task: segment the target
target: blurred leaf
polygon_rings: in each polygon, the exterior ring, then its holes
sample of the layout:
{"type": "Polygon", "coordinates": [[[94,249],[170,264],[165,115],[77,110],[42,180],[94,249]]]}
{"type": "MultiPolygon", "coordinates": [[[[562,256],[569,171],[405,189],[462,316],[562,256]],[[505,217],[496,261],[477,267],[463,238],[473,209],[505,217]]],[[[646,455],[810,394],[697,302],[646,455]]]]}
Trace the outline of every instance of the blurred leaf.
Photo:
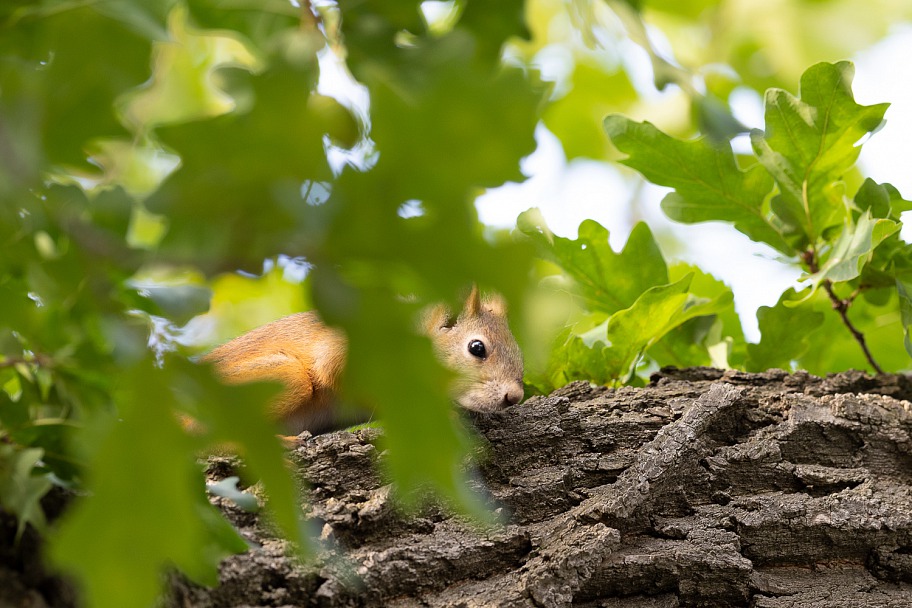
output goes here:
{"type": "Polygon", "coordinates": [[[171,383],[176,400],[185,412],[194,417],[205,431],[203,437],[211,446],[226,445],[241,446],[243,457],[251,472],[261,481],[269,499],[267,505],[269,512],[285,538],[297,544],[299,550],[306,548],[300,509],[299,490],[290,477],[286,468],[285,451],[277,436],[279,429],[269,414],[269,405],[277,395],[279,387],[273,382],[239,386],[221,384],[207,367],[195,365],[184,359],[174,359],[168,363],[175,376],[171,383]]]}
{"type": "Polygon", "coordinates": [[[158,9],[173,2],[158,0],[154,3],[118,2],[93,3],[91,7],[69,6],[67,10],[48,9],[47,14],[33,17],[27,11],[22,18],[0,23],[0,52],[5,69],[0,70],[0,84],[6,100],[0,100],[0,110],[5,114],[10,110],[24,120],[15,127],[21,135],[14,140],[15,150],[27,133],[41,144],[39,156],[52,163],[88,167],[83,148],[90,139],[128,135],[115,114],[113,101],[122,93],[144,82],[149,76],[150,25],[165,15],[158,9]]]}
{"type": "Polygon", "coordinates": [[[721,4],[720,0],[644,0],[643,3],[645,9],[660,11],[690,19],[696,19],[706,10],[721,4]]]}
{"type": "Polygon", "coordinates": [[[730,140],[737,135],[748,131],[748,128],[735,118],[730,107],[723,101],[710,94],[694,96],[692,101],[696,118],[696,123],[699,131],[715,142],[722,142],[730,140]]]}
{"type": "Polygon", "coordinates": [[[253,42],[255,46],[261,49],[273,50],[280,43],[283,36],[300,27],[303,9],[283,0],[234,0],[230,5],[230,11],[223,0],[194,0],[186,5],[193,20],[198,26],[209,29],[236,32],[253,42]]]}
{"type": "Polygon", "coordinates": [[[543,92],[533,89],[526,76],[519,69],[507,68],[493,72],[478,68],[471,63],[472,39],[456,31],[443,38],[425,41],[419,48],[404,50],[402,73],[395,82],[375,76],[366,82],[371,89],[372,119],[371,136],[381,154],[376,170],[385,175],[390,197],[402,202],[412,199],[433,203],[442,199],[464,200],[467,195],[483,188],[499,186],[507,181],[523,181],[518,162],[536,149],[533,133],[543,92]],[[411,180],[397,180],[392,178],[400,167],[409,167],[411,180]]]}
{"type": "MultiPolygon", "coordinates": [[[[64,517],[50,552],[56,564],[79,575],[84,584],[86,603],[96,607],[149,606],[157,596],[163,583],[161,569],[174,565],[199,584],[217,583],[217,563],[225,555],[246,550],[246,544],[206,500],[202,475],[194,457],[199,445],[180,428],[171,392],[176,380],[186,380],[190,376],[144,366],[125,371],[117,398],[119,410],[117,419],[94,418],[88,437],[95,438],[87,447],[90,455],[87,485],[92,495],[76,503],[64,517]]],[[[262,419],[252,414],[235,420],[248,433],[263,427],[262,419]]],[[[281,512],[280,501],[288,501],[290,496],[271,486],[275,512],[281,512]]],[[[276,445],[279,456],[274,465],[289,484],[282,465],[281,450],[276,445]]],[[[234,394],[252,395],[257,392],[240,388],[234,394]]],[[[212,410],[233,405],[227,401],[212,410]]],[[[197,378],[207,370],[198,367],[197,378]]],[[[280,518],[284,531],[288,522],[280,518]]],[[[246,403],[246,410],[256,412],[246,403]]]]}
{"type": "Polygon", "coordinates": [[[801,78],[801,100],[783,90],[771,89],[766,92],[766,132],[755,130],[751,133],[752,144],[759,160],[776,180],[781,193],[772,202],[775,213],[786,223],[789,231],[797,231],[805,243],[815,244],[827,229],[842,224],[847,211],[842,199],[844,188],[841,183],[844,173],[854,165],[861,148],[856,145],[865,134],[875,131],[881,123],[888,104],[862,106],[855,103],[851,89],[854,67],[846,61],[835,64],[820,63],[808,69],[801,78]]]}
{"type": "Polygon", "coordinates": [[[897,289],[901,314],[901,322],[903,329],[905,351],[912,357],[912,335],[909,334],[912,332],[912,294],[912,282],[907,278],[901,279],[897,279],[897,289]]]}
{"type": "Polygon", "coordinates": [[[154,250],[167,232],[167,218],[160,215],[149,213],[142,204],[136,204],[133,209],[127,234],[125,238],[128,245],[134,248],[140,248],[154,250]]]}
{"type": "Polygon", "coordinates": [[[631,156],[621,162],[641,172],[647,179],[656,184],[676,188],[662,202],[662,208],[668,216],[675,220],[687,223],[715,220],[732,222],[735,228],[754,240],[766,243],[782,253],[792,254],[794,250],[785,240],[769,211],[766,200],[773,187],[773,181],[762,166],[754,165],[744,172],[737,166],[730,147],[727,143],[714,145],[705,139],[684,142],[675,139],[663,133],[648,122],[636,123],[622,116],[612,115],[605,119],[604,125],[615,146],[631,156]]]}
{"type": "Polygon", "coordinates": [[[747,359],[745,366],[748,371],[762,371],[773,368],[789,370],[793,369],[792,362],[801,358],[809,350],[814,332],[824,323],[824,315],[813,310],[810,303],[804,302],[796,306],[789,306],[791,302],[800,301],[793,289],[788,289],[780,298],[775,307],[761,306],[756,313],[761,334],[761,342],[747,345],[747,359]]]}
{"type": "Polygon", "coordinates": [[[167,267],[151,267],[142,270],[128,280],[125,285],[138,291],[139,296],[154,303],[154,309],[148,312],[165,316],[178,325],[183,325],[192,318],[208,310],[212,293],[208,287],[202,284],[202,276],[192,270],[167,267]]]}
{"type": "Polygon", "coordinates": [[[568,160],[580,157],[603,159],[612,154],[608,139],[601,125],[606,114],[628,105],[636,100],[636,92],[626,72],[617,68],[612,69],[594,62],[577,60],[569,84],[571,88],[564,96],[548,104],[543,115],[544,123],[560,140],[568,160]]]}
{"type": "Polygon", "coordinates": [[[526,25],[525,10],[526,2],[522,0],[510,0],[498,2],[493,4],[488,3],[469,1],[462,3],[464,8],[458,25],[468,29],[472,32],[477,43],[477,53],[485,63],[496,64],[500,58],[503,44],[513,37],[528,39],[530,34],[526,25]]]}
{"type": "Polygon", "coordinates": [[[39,448],[18,449],[11,445],[0,443],[0,507],[16,516],[18,520],[16,537],[17,543],[27,525],[31,523],[40,533],[46,530],[46,519],[39,501],[52,485],[47,475],[38,473],[34,470],[43,455],[43,450],[39,448]]]}
{"type": "MultiPolygon", "coordinates": [[[[349,338],[349,348],[342,394],[349,402],[376,410],[384,425],[383,443],[390,448],[385,462],[400,491],[397,496],[407,505],[414,506],[421,498],[420,491],[432,484],[452,506],[484,519],[489,516],[480,499],[467,487],[465,470],[453,464],[462,461],[472,444],[458,417],[452,416],[451,400],[442,389],[450,384],[451,378],[435,358],[430,341],[413,330],[415,306],[406,306],[377,289],[363,296],[349,309],[338,307],[326,309],[327,322],[344,321],[349,338]],[[396,357],[377,356],[394,345],[396,357]]],[[[322,272],[317,269],[318,286],[322,272]]]]}
{"type": "Polygon", "coordinates": [[[258,267],[262,259],[281,251],[292,253],[302,248],[298,242],[310,210],[302,194],[302,183],[311,179],[327,179],[330,173],[324,152],[323,138],[327,128],[321,111],[307,103],[316,73],[315,69],[302,70],[288,65],[274,65],[246,81],[257,102],[249,110],[232,112],[216,118],[158,129],[165,143],[180,155],[182,165],[147,202],[148,210],[167,217],[171,226],[160,245],[160,251],[206,268],[221,259],[220,267],[258,267]]]}
{"type": "Polygon", "coordinates": [[[313,308],[308,296],[307,286],[285,278],[286,270],[278,265],[259,276],[247,276],[236,273],[218,275],[211,280],[209,286],[212,291],[211,303],[207,314],[199,316],[197,322],[214,325],[214,331],[210,341],[210,345],[226,342],[244,332],[282,317],[313,308]]]}
{"type": "MultiPolygon", "coordinates": [[[[40,447],[43,451],[40,464],[40,469],[52,472],[60,480],[68,482],[78,480],[86,464],[76,458],[69,448],[74,438],[83,428],[75,422],[57,418],[41,418],[35,421],[26,420],[15,426],[8,423],[9,418],[3,415],[2,420],[12,439],[20,445],[40,447]]],[[[4,409],[8,409],[5,403],[4,409]]]]}
{"type": "Polygon", "coordinates": [[[119,98],[119,104],[125,121],[136,133],[158,125],[216,116],[232,111],[236,106],[235,101],[215,85],[213,78],[216,70],[227,65],[256,72],[259,66],[254,56],[242,42],[228,32],[208,33],[190,28],[187,22],[187,10],[179,4],[168,16],[168,35],[165,41],[153,43],[153,73],[151,81],[119,98]]]}

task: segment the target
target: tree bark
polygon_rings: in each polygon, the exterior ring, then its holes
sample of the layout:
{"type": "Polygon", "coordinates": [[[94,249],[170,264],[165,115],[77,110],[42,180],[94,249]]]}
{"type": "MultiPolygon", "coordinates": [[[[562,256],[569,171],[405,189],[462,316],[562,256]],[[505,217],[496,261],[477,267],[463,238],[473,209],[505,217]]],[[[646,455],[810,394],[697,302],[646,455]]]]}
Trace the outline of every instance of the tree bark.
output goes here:
{"type": "MultiPolygon", "coordinates": [[[[306,564],[294,559],[258,515],[242,512],[226,499],[213,498],[254,546],[249,552],[223,561],[220,587],[205,590],[174,576],[169,605],[214,608],[232,606],[572,606],[650,608],[682,606],[805,607],[912,606],[912,403],[912,383],[906,376],[841,373],[824,379],[774,370],[759,375],[707,369],[662,370],[648,387],[613,390],[576,383],[492,415],[472,417],[483,443],[477,459],[477,486],[486,488],[506,523],[483,530],[433,506],[409,517],[398,510],[375,465],[385,457],[375,446],[380,430],[338,432],[311,438],[289,456],[310,488],[308,514],[320,539],[318,554],[306,564]]],[[[230,461],[215,459],[209,463],[214,480],[230,473],[230,461]]]]}

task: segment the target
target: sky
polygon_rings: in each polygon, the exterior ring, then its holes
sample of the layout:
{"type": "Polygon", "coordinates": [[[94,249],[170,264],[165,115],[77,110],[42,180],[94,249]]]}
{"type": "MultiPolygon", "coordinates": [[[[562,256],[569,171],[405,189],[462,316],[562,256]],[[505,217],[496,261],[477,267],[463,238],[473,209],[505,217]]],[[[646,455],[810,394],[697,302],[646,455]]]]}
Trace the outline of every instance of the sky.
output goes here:
{"type": "MultiPolygon", "coordinates": [[[[558,139],[541,126],[537,132],[538,149],[522,163],[522,171],[530,178],[520,184],[507,184],[484,194],[476,201],[480,220],[491,226],[512,227],[519,213],[531,207],[540,208],[551,230],[561,236],[576,238],[578,225],[586,218],[595,219],[609,230],[611,246],[616,250],[622,247],[634,223],[628,202],[633,194],[632,187],[609,163],[576,160],[568,164],[558,139]]],[[[755,310],[760,306],[773,306],[782,292],[790,286],[798,286],[800,271],[776,260],[777,253],[769,247],[752,242],[729,225],[715,222],[692,225],[677,224],[666,218],[659,208],[659,202],[669,189],[647,184],[639,194],[642,203],[636,210],[655,232],[672,232],[685,247],[665,256],[693,263],[724,281],[733,289],[736,308],[741,318],[746,337],[751,341],[759,340],[755,310]]],[[[887,38],[853,58],[856,69],[853,91],[857,102],[864,105],[889,102],[885,126],[864,143],[859,161],[863,174],[880,182],[889,182],[908,198],[912,198],[912,157],[904,147],[912,136],[912,25],[897,26],[887,38]]],[[[745,125],[763,128],[762,103],[758,97],[745,95],[732,99],[733,112],[745,125]]],[[[907,226],[902,233],[907,241],[912,240],[912,226],[907,226]]],[[[735,140],[733,146],[744,146],[747,142],[735,140]]]]}

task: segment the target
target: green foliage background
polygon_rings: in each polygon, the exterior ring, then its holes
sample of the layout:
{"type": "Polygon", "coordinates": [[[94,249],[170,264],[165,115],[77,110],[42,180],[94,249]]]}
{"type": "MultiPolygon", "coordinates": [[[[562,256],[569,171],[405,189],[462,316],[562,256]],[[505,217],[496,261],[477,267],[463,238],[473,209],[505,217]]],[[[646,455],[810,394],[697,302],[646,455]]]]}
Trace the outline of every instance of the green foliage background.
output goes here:
{"type": "Polygon", "coordinates": [[[197,456],[207,445],[228,442],[241,446],[254,479],[260,479],[274,524],[289,538],[306,545],[299,495],[284,467],[282,449],[263,411],[276,386],[224,387],[189,356],[283,314],[314,307],[351,339],[343,398],[375,405],[384,423],[389,473],[407,505],[429,485],[455,508],[480,514],[479,500],[466,490],[462,461],[472,444],[445,395],[446,377],[412,327],[420,304],[442,300],[458,306],[458,295],[471,281],[506,295],[527,353],[529,390],[548,391],[571,380],[637,384],[657,365],[716,365],[752,370],[801,367],[820,374],[852,367],[908,370],[912,303],[912,250],[899,236],[900,214],[911,206],[894,187],[864,179],[855,167],[859,140],[879,127],[887,105],[860,106],[852,98],[852,65],[838,61],[882,37],[891,23],[911,17],[908,3],[864,0],[809,0],[777,5],[751,0],[645,1],[364,2],[345,0],[298,7],[284,0],[221,2],[213,0],[12,0],[0,5],[0,507],[47,534],[52,563],[78,576],[88,606],[148,606],[160,591],[162,569],[175,566],[196,581],[213,583],[219,558],[246,546],[207,501],[197,456]],[[638,225],[620,252],[610,249],[606,228],[584,221],[575,240],[554,236],[534,209],[522,215],[515,235],[493,234],[479,224],[472,202],[483,190],[523,179],[518,162],[535,150],[534,129],[542,123],[559,138],[568,157],[621,162],[669,191],[663,210],[678,222],[724,221],[806,271],[807,287],[758,312],[762,341],[746,343],[729,287],[697,268],[667,260],[647,225],[638,225]],[[750,133],[753,155],[735,157],[728,140],[745,129],[727,107],[737,86],[767,93],[765,126],[750,133]],[[633,42],[651,60],[656,87],[680,90],[675,103],[658,108],[635,86],[625,56],[633,42]],[[61,521],[47,525],[39,500],[55,484],[81,495],[61,521]],[[370,103],[328,95],[320,72],[337,66],[359,85],[370,103]],[[186,413],[205,423],[205,435],[186,434],[178,421],[186,413]],[[538,66],[554,54],[563,58],[563,73],[543,77],[538,66]],[[670,51],[658,54],[651,31],[664,35],[670,51]],[[863,335],[869,358],[848,327],[863,335]]]}

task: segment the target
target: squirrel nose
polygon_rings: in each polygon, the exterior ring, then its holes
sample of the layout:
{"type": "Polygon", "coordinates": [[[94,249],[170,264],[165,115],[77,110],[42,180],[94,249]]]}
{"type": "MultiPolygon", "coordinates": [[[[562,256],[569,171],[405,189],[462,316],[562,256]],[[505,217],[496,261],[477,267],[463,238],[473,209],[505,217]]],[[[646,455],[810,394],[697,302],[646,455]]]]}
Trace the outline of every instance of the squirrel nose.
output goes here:
{"type": "Polygon", "coordinates": [[[524,393],[521,386],[509,388],[505,393],[503,399],[503,405],[505,406],[514,405],[518,403],[522,400],[524,393]]]}

